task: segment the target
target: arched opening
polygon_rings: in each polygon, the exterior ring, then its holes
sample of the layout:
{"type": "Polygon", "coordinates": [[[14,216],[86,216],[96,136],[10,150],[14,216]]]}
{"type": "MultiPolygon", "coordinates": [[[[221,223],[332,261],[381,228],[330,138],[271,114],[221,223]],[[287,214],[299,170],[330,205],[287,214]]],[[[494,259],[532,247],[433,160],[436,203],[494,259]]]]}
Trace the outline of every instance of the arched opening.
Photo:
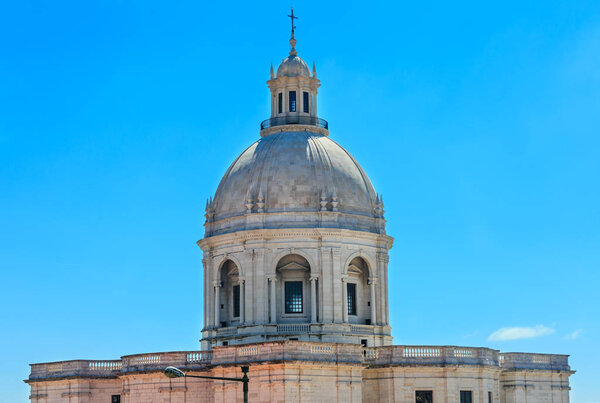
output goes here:
{"type": "Polygon", "coordinates": [[[219,322],[217,325],[220,327],[235,326],[239,324],[241,315],[243,292],[239,278],[239,269],[235,263],[231,260],[227,260],[221,267],[220,272],[220,276],[219,299],[220,303],[219,312],[219,322]]]}
{"type": "Polygon", "coordinates": [[[348,316],[348,322],[358,324],[371,324],[372,320],[371,315],[371,305],[376,302],[371,300],[370,290],[368,282],[369,274],[369,268],[365,260],[360,257],[356,257],[350,261],[347,270],[348,278],[346,284],[346,288],[348,316]]]}
{"type": "Polygon", "coordinates": [[[277,278],[276,287],[276,313],[277,323],[308,323],[311,321],[312,303],[316,304],[316,300],[311,297],[310,270],[310,265],[305,258],[297,254],[290,254],[280,259],[276,266],[276,274],[277,278]]]}

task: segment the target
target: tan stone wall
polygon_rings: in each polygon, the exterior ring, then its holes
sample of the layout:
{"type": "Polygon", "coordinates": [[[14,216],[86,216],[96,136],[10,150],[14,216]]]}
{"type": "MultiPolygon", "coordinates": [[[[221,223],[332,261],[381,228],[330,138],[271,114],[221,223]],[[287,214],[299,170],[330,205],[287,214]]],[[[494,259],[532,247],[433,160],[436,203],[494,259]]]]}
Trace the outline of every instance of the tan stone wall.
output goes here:
{"type": "MultiPolygon", "coordinates": [[[[569,403],[569,372],[543,371],[503,371],[497,368],[457,366],[442,367],[420,366],[402,366],[375,368],[367,368],[359,364],[296,362],[286,363],[267,363],[250,365],[249,401],[254,402],[415,402],[415,390],[432,390],[435,403],[459,403],[461,390],[471,390],[474,402],[487,403],[488,392],[492,392],[494,402],[509,403],[569,403]]],[[[122,403],[160,403],[211,402],[220,403],[242,401],[242,384],[234,381],[205,380],[193,378],[169,379],[159,372],[123,374],[117,379],[86,379],[78,378],[31,382],[31,401],[37,403],[109,403],[111,395],[120,394],[122,403]]],[[[218,366],[207,372],[191,371],[188,374],[228,377],[240,377],[240,366],[218,366]]]]}
{"type": "Polygon", "coordinates": [[[248,365],[250,402],[286,401],[293,402],[414,402],[417,390],[431,390],[436,403],[460,403],[460,391],[471,391],[473,402],[487,403],[491,391],[494,403],[569,403],[569,377],[572,373],[566,355],[522,353],[500,353],[492,349],[454,346],[391,346],[364,348],[355,344],[321,343],[294,341],[279,341],[239,346],[217,347],[210,352],[194,351],[152,353],[124,356],[119,360],[78,360],[33,364],[28,382],[31,386],[31,401],[38,403],[53,403],[58,402],[83,403],[110,402],[111,395],[119,394],[123,403],[229,402],[242,400],[242,386],[241,382],[190,378],[169,379],[163,373],[164,368],[172,365],[180,368],[188,374],[234,378],[242,377],[240,365],[248,365]]]}
{"type": "Polygon", "coordinates": [[[74,403],[110,403],[112,395],[120,394],[122,390],[120,379],[63,379],[53,381],[35,382],[31,384],[31,393],[30,398],[32,403],[61,403],[65,402],[74,403]]]}
{"type": "MultiPolygon", "coordinates": [[[[254,365],[250,367],[249,401],[254,402],[341,402],[361,402],[362,365],[346,365],[298,363],[296,364],[268,364],[254,365]]],[[[225,403],[225,402],[242,401],[242,386],[233,382],[215,381],[214,394],[214,402],[225,403]]],[[[223,367],[213,370],[214,376],[239,376],[239,367],[223,367]]]]}
{"type": "Polygon", "coordinates": [[[569,403],[569,378],[570,372],[564,371],[540,371],[522,370],[520,371],[506,371],[502,373],[500,385],[502,402],[509,403],[532,402],[569,403]]]}
{"type": "MultiPolygon", "coordinates": [[[[75,379],[32,383],[32,401],[42,403],[109,403],[112,395],[121,394],[121,403],[162,403],[207,402],[223,403],[241,401],[243,397],[242,384],[238,382],[189,378],[173,379],[166,378],[161,372],[138,374],[126,374],[117,379],[75,379]]],[[[251,366],[250,371],[249,398],[250,402],[305,402],[309,403],[324,402],[362,402],[362,365],[294,363],[287,364],[273,364],[265,363],[251,366]]],[[[240,366],[215,367],[209,372],[188,372],[192,374],[225,377],[240,377],[240,366]]]]}
{"type": "Polygon", "coordinates": [[[488,391],[493,393],[494,402],[499,402],[499,376],[500,370],[495,368],[459,367],[458,366],[441,368],[422,366],[424,367],[396,367],[365,369],[363,375],[362,397],[364,402],[415,402],[415,392],[419,390],[432,390],[435,403],[458,403],[460,399],[460,390],[472,391],[473,402],[487,403],[488,391]]]}

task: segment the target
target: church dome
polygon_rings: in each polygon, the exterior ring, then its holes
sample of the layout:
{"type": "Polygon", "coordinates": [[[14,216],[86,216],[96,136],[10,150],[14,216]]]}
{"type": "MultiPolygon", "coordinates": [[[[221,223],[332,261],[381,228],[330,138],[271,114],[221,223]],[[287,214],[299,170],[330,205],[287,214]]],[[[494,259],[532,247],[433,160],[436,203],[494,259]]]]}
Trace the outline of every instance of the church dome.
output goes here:
{"type": "Polygon", "coordinates": [[[276,76],[277,78],[284,77],[294,77],[299,76],[310,77],[310,71],[305,61],[298,56],[293,54],[285,58],[279,66],[277,70],[276,76]]]}
{"type": "Polygon", "coordinates": [[[260,228],[293,228],[332,227],[377,232],[376,215],[381,204],[368,177],[356,161],[345,149],[324,135],[301,131],[276,133],[262,138],[245,150],[233,163],[222,178],[210,207],[212,214],[212,235],[246,229],[251,229],[244,218],[253,213],[265,213],[265,220],[261,221],[260,228]],[[323,223],[322,212],[336,212],[334,223],[323,223]]]}

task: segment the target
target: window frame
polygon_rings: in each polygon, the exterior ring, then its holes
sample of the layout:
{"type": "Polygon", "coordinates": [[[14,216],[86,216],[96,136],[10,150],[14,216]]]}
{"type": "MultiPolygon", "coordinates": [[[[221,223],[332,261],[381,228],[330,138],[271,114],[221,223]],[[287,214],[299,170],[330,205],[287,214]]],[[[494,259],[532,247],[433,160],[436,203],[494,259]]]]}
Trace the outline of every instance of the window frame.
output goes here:
{"type": "Polygon", "coordinates": [[[472,396],[473,394],[471,390],[460,390],[460,403],[473,403],[473,399],[472,396]],[[468,400],[467,398],[468,395],[468,400]]]}
{"type": "Polygon", "coordinates": [[[278,95],[278,114],[282,114],[283,112],[283,94],[281,91],[278,95]]]}
{"type": "Polygon", "coordinates": [[[353,282],[347,282],[346,286],[347,296],[347,301],[348,315],[351,316],[358,316],[357,301],[357,284],[353,282]],[[350,302],[351,298],[352,300],[352,305],[350,302]],[[353,292],[351,294],[351,288],[353,292]]]}
{"type": "Polygon", "coordinates": [[[288,91],[288,111],[291,112],[297,112],[297,91],[293,90],[294,91],[288,91]],[[293,98],[292,96],[293,93],[293,98]]]}
{"type": "Polygon", "coordinates": [[[232,318],[239,318],[241,315],[241,288],[240,284],[234,284],[232,287],[232,318]],[[236,291],[237,293],[237,299],[236,296],[236,291]],[[236,309],[237,311],[237,316],[236,313],[236,309]]]}
{"type": "Polygon", "coordinates": [[[284,280],[283,289],[283,315],[304,315],[304,281],[300,280],[284,280]],[[300,311],[288,311],[288,285],[297,284],[300,286],[299,292],[300,300],[300,311]]]}
{"type": "Polygon", "coordinates": [[[305,91],[303,91],[303,113],[310,113],[310,96],[309,92],[305,91]]]}
{"type": "Polygon", "coordinates": [[[434,391],[432,390],[415,390],[415,403],[419,403],[419,401],[417,399],[417,394],[421,393],[425,393],[430,395],[430,402],[433,403],[434,399],[434,391]]]}

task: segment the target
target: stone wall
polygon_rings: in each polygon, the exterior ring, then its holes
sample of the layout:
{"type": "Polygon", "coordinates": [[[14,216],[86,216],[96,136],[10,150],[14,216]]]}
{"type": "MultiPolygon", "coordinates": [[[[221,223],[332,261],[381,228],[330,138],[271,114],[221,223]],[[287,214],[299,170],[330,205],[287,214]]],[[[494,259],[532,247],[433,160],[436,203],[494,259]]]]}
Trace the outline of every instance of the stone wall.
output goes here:
{"type": "Polygon", "coordinates": [[[435,402],[460,403],[460,391],[471,391],[474,402],[487,403],[490,391],[494,402],[515,403],[569,402],[569,376],[573,373],[570,369],[567,356],[557,355],[518,353],[501,354],[493,349],[449,346],[391,346],[367,348],[352,344],[282,341],[238,346],[219,347],[207,352],[167,352],[124,356],[121,360],[105,361],[91,361],[81,360],[34,364],[28,381],[31,387],[31,401],[42,403],[91,403],[110,402],[111,395],[120,395],[122,403],[230,402],[242,400],[242,386],[240,382],[189,378],[169,379],[162,372],[168,366],[175,366],[190,374],[241,378],[240,365],[249,365],[249,395],[252,402],[288,401],[293,402],[415,402],[415,391],[432,390],[435,402]]]}

